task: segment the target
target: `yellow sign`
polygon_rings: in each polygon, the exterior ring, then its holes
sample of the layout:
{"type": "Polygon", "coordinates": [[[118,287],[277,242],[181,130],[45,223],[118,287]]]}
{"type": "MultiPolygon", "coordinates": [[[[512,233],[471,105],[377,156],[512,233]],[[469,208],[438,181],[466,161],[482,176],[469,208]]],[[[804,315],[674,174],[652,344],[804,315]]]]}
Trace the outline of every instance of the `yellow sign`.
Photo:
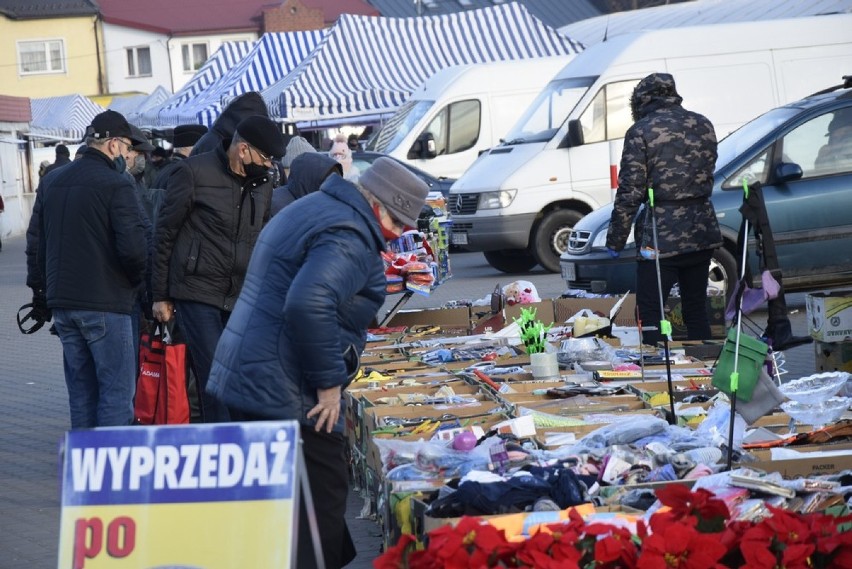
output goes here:
{"type": "Polygon", "coordinates": [[[63,466],[62,508],[58,567],[64,569],[134,568],[153,569],[160,567],[195,569],[223,569],[237,567],[289,567],[294,553],[299,488],[298,453],[299,428],[296,422],[262,422],[237,424],[110,428],[71,432],[66,435],[63,466]]]}

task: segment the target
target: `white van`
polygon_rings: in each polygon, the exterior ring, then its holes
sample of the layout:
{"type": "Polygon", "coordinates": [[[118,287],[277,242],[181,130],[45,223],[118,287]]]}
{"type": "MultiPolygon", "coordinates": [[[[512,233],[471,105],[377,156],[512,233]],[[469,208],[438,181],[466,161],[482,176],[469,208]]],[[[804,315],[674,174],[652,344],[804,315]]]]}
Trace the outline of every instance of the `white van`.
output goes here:
{"type": "Polygon", "coordinates": [[[541,90],[575,55],[568,55],[513,61],[453,66],[437,72],[412,93],[410,97],[365,146],[365,150],[387,154],[438,177],[457,179],[472,164],[481,152],[498,144],[541,90]]]}
{"type": "Polygon", "coordinates": [[[852,72],[852,13],[793,19],[687,27],[625,34],[595,45],[582,52],[549,83],[506,136],[507,142],[483,154],[451,188],[448,204],[453,217],[453,243],[466,249],[484,252],[489,265],[509,273],[527,271],[538,263],[551,272],[558,272],[560,254],[565,251],[569,230],[583,215],[612,200],[625,131],[632,123],[628,101],[637,82],[652,72],[672,73],[685,108],[707,115],[720,138],[765,111],[841,82],[842,75],[852,72]]]}

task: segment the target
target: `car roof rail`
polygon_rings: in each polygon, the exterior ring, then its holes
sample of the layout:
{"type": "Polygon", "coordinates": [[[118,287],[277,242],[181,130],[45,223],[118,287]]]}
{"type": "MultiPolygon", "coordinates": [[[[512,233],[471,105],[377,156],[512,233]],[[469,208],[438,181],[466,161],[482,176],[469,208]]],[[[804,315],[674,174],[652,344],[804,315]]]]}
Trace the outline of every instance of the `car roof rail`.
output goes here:
{"type": "Polygon", "coordinates": [[[827,88],[811,94],[809,97],[811,97],[828,93],[838,90],[852,88],[852,75],[842,75],[843,83],[827,88]]]}

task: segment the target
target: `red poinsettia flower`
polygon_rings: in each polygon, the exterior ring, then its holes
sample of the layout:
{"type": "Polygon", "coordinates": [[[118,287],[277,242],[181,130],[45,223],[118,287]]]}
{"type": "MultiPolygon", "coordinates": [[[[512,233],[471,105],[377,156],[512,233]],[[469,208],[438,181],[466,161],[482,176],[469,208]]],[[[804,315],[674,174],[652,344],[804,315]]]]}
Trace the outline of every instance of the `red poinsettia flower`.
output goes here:
{"type": "Polygon", "coordinates": [[[594,547],[594,558],[596,562],[595,566],[602,569],[608,567],[635,567],[638,554],[638,549],[632,538],[632,533],[624,528],[602,524],[591,524],[587,529],[587,534],[599,536],[594,547]]]}
{"type": "Polygon", "coordinates": [[[416,569],[444,569],[444,562],[437,557],[434,550],[428,549],[427,550],[413,551],[408,555],[408,565],[402,565],[401,568],[416,569]]]}
{"type": "Polygon", "coordinates": [[[685,486],[677,484],[671,484],[656,491],[656,495],[661,502],[670,508],[669,512],[661,513],[672,521],[679,521],[694,524],[701,532],[717,532],[722,530],[724,523],[730,516],[727,506],[722,500],[716,498],[714,494],[704,489],[699,489],[693,492],[685,486]]]}
{"type": "Polygon", "coordinates": [[[810,530],[816,539],[816,551],[825,554],[830,554],[838,548],[845,546],[852,546],[852,531],[838,531],[838,526],[845,524],[852,523],[852,516],[847,516],[837,517],[830,515],[818,513],[813,513],[804,517],[804,522],[808,525],[810,530]]]}
{"type": "Polygon", "coordinates": [[[546,553],[539,551],[534,551],[530,553],[529,561],[524,561],[525,565],[519,565],[522,567],[526,566],[533,567],[537,569],[581,569],[576,561],[563,559],[559,560],[555,559],[546,553]]]}
{"type": "Polygon", "coordinates": [[[775,552],[773,547],[762,546],[758,542],[743,543],[742,550],[743,556],[745,560],[744,569],[812,569],[810,557],[814,547],[801,544],[785,546],[782,551],[775,552]]]}
{"type": "Polygon", "coordinates": [[[463,517],[455,527],[449,526],[443,526],[430,533],[429,550],[435,551],[435,556],[443,561],[445,569],[467,569],[471,567],[487,566],[495,564],[497,560],[510,556],[514,549],[512,545],[507,542],[504,532],[493,527],[477,518],[463,517]]]}
{"type": "Polygon", "coordinates": [[[405,558],[410,545],[415,542],[415,538],[411,535],[407,534],[403,534],[395,546],[390,547],[379,557],[372,562],[375,569],[401,569],[406,567],[405,558]]]}
{"type": "Polygon", "coordinates": [[[726,553],[725,547],[720,544],[717,538],[699,532],[690,526],[684,525],[671,524],[665,526],[660,533],[656,531],[645,540],[636,567],[640,569],[712,569],[717,567],[717,563],[726,553]]]}

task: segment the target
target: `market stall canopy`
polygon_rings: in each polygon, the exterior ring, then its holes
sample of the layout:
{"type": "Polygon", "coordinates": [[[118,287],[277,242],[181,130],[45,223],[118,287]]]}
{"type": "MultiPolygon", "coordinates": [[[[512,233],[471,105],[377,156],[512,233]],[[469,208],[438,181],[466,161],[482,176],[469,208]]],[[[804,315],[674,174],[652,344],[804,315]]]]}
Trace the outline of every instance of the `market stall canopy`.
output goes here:
{"type": "Polygon", "coordinates": [[[82,140],[86,128],[94,117],[105,109],[84,96],[75,94],[63,96],[31,99],[32,120],[29,135],[34,137],[76,141],[82,140]]]}
{"type": "Polygon", "coordinates": [[[108,106],[108,108],[124,115],[130,123],[136,124],[140,115],[146,111],[160,106],[171,97],[171,93],[162,86],[158,86],[152,93],[147,95],[143,94],[126,97],[115,97],[108,106]]]}
{"type": "Polygon", "coordinates": [[[175,126],[180,123],[168,124],[162,123],[159,117],[160,113],[173,113],[178,108],[193,100],[207,89],[227,72],[241,61],[251,50],[255,43],[254,41],[234,41],[223,43],[220,48],[209,57],[202,66],[184,86],[160,105],[145,110],[136,117],[137,126],[175,126]]]}
{"type": "Polygon", "coordinates": [[[159,119],[161,125],[171,125],[195,123],[211,126],[230,101],[246,92],[261,91],[293,71],[314,49],[322,40],[326,33],[325,29],[305,31],[267,33],[255,42],[251,50],[239,61],[214,82],[183,105],[160,112],[159,119]]]}
{"type": "Polygon", "coordinates": [[[383,18],[343,15],[318,46],[295,70],[262,92],[273,118],[305,124],[331,124],[349,119],[374,120],[391,114],[416,88],[437,71],[454,65],[576,54],[583,49],[582,45],[559,33],[534,17],[520,4],[511,3],[449,15],[411,18],[383,18]]]}

